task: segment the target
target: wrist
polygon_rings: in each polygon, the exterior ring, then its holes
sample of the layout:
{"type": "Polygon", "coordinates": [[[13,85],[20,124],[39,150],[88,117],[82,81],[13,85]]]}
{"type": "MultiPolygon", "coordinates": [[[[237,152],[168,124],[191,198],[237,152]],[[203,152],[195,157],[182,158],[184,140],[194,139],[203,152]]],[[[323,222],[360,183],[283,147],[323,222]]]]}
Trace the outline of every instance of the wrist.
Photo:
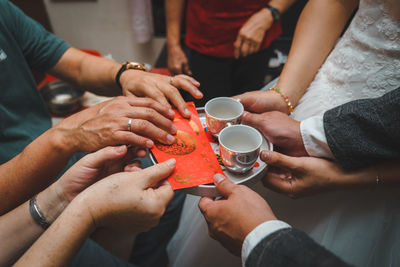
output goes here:
{"type": "Polygon", "coordinates": [[[264,7],[259,11],[257,12],[263,16],[263,28],[265,31],[271,26],[274,21],[273,15],[272,14],[270,10],[264,7]]]}
{"type": "Polygon", "coordinates": [[[64,210],[67,206],[68,205],[68,201],[57,193],[54,186],[53,185],[48,188],[37,195],[36,199],[36,203],[39,208],[41,213],[48,223],[53,223],[64,210]]]}
{"type": "Polygon", "coordinates": [[[53,151],[59,155],[70,158],[73,154],[79,151],[76,140],[77,138],[74,131],[70,129],[61,127],[60,126],[58,127],[54,127],[49,130],[48,131],[49,134],[48,139],[53,151]]]}

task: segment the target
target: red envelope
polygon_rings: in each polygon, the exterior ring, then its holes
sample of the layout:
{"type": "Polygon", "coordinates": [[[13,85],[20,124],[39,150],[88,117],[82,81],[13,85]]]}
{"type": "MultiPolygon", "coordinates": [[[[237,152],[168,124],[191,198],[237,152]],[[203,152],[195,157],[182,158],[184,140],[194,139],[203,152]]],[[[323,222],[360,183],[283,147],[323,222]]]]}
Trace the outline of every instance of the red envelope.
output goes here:
{"type": "Polygon", "coordinates": [[[215,173],[220,173],[224,175],[222,170],[214,153],[202,126],[196,109],[193,102],[188,102],[188,108],[192,114],[190,119],[185,119],[175,110],[174,124],[177,129],[177,133],[175,137],[175,143],[171,145],[165,145],[157,142],[151,150],[158,162],[163,162],[171,158],[176,158],[176,168],[168,180],[173,189],[180,189],[209,183],[213,183],[213,177],[215,173]]]}

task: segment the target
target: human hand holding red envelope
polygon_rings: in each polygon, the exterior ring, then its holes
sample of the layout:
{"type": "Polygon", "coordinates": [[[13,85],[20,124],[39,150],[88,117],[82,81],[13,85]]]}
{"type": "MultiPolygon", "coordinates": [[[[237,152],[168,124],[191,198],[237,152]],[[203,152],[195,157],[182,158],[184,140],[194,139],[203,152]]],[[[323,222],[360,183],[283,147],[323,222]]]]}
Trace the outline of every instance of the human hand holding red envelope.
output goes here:
{"type": "Polygon", "coordinates": [[[174,124],[177,129],[177,133],[175,137],[175,143],[171,145],[165,145],[157,142],[151,151],[159,163],[172,158],[176,158],[176,168],[168,180],[174,190],[177,189],[185,188],[213,182],[213,177],[215,173],[219,173],[224,174],[213,151],[199,119],[198,113],[192,101],[187,104],[192,115],[190,119],[186,119],[181,116],[179,112],[175,111],[174,124]]]}

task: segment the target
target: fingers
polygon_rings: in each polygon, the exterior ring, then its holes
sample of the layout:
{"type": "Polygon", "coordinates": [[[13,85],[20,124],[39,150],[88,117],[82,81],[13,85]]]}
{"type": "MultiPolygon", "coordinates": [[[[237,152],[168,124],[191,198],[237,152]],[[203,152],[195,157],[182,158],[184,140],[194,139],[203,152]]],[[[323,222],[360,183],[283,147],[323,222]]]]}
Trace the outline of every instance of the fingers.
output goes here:
{"type": "Polygon", "coordinates": [[[153,109],[165,117],[172,119],[174,116],[174,111],[171,109],[170,105],[167,106],[160,103],[150,98],[144,98],[128,97],[127,99],[129,104],[134,107],[140,107],[151,108],[153,109]]]}
{"type": "Polygon", "coordinates": [[[141,169],[141,162],[139,161],[135,161],[131,163],[126,165],[124,168],[124,171],[127,172],[131,172],[140,171],[141,169]]]}
{"type": "Polygon", "coordinates": [[[251,42],[250,40],[244,40],[241,47],[240,52],[240,56],[243,57],[247,57],[249,54],[251,42]]]}
{"type": "Polygon", "coordinates": [[[176,75],[178,76],[174,76],[173,83],[172,85],[183,90],[188,92],[194,97],[198,99],[202,98],[204,96],[203,95],[199,89],[197,88],[200,84],[199,82],[192,78],[188,76],[184,75],[176,75]]]}
{"type": "Polygon", "coordinates": [[[175,139],[172,135],[165,131],[157,127],[149,121],[140,119],[135,119],[132,121],[131,128],[131,132],[136,134],[142,136],[158,141],[165,144],[172,144],[175,140],[175,139]]]}
{"type": "MultiPolygon", "coordinates": [[[[163,116],[159,113],[153,109],[149,108],[145,108],[141,107],[142,108],[134,108],[125,114],[128,118],[141,119],[150,122],[157,127],[158,127],[169,133],[174,134],[176,134],[177,129],[176,128],[173,124],[172,120],[169,119],[163,116]]],[[[133,124],[130,129],[134,129],[133,124]]]]}
{"type": "Polygon", "coordinates": [[[244,112],[243,116],[242,117],[242,123],[253,127],[258,129],[261,130],[260,124],[263,122],[261,114],[257,114],[248,112],[244,112]]]}
{"type": "Polygon", "coordinates": [[[115,133],[115,137],[114,140],[118,140],[119,143],[127,144],[131,144],[131,145],[143,148],[151,148],[154,146],[154,142],[148,138],[141,136],[131,132],[125,131],[119,131],[115,133]]]}
{"type": "Polygon", "coordinates": [[[202,213],[205,214],[209,206],[213,204],[214,202],[213,200],[207,197],[202,197],[199,202],[198,205],[199,208],[202,213]]]}
{"type": "Polygon", "coordinates": [[[168,182],[164,182],[166,183],[162,183],[162,185],[158,187],[155,191],[158,195],[160,199],[160,201],[166,205],[171,201],[174,195],[174,192],[171,186],[168,182]]]}
{"type": "Polygon", "coordinates": [[[219,192],[226,198],[230,197],[229,196],[233,191],[236,186],[236,184],[235,184],[224,176],[224,175],[218,173],[214,175],[214,183],[218,191],[219,192]]]}
{"type": "Polygon", "coordinates": [[[127,152],[127,149],[125,145],[114,147],[110,146],[106,147],[88,155],[81,159],[84,161],[84,165],[87,167],[94,168],[98,168],[103,166],[106,162],[121,158],[125,156],[127,152]]]}
{"type": "Polygon", "coordinates": [[[285,169],[291,171],[297,171],[301,168],[298,162],[299,159],[295,157],[290,157],[277,152],[263,150],[260,155],[260,159],[269,165],[276,167],[285,169]]]}
{"type": "Polygon", "coordinates": [[[174,169],[176,164],[176,160],[174,159],[170,159],[162,163],[155,165],[152,166],[143,170],[141,175],[143,176],[142,183],[144,189],[149,188],[156,185],[157,184],[162,180],[166,178],[171,174],[174,169]]]}
{"type": "Polygon", "coordinates": [[[160,103],[165,106],[169,108],[170,108],[170,103],[169,105],[168,100],[165,96],[160,90],[156,90],[154,87],[144,83],[141,83],[141,84],[137,86],[139,87],[141,95],[139,95],[145,97],[149,97],[160,103]]]}
{"type": "Polygon", "coordinates": [[[192,72],[190,68],[189,69],[189,65],[186,61],[184,64],[183,62],[183,72],[188,75],[192,75],[192,72]]]}
{"type": "Polygon", "coordinates": [[[179,92],[177,88],[169,84],[165,85],[161,88],[164,93],[171,102],[178,110],[181,115],[186,118],[190,118],[191,114],[187,107],[186,103],[179,92]]]}
{"type": "Polygon", "coordinates": [[[238,59],[240,56],[240,52],[243,40],[243,39],[240,34],[239,34],[235,42],[234,43],[234,55],[235,59],[238,59]]]}
{"type": "Polygon", "coordinates": [[[264,186],[276,192],[285,194],[289,194],[292,192],[295,181],[287,174],[277,171],[273,171],[269,169],[268,170],[267,175],[264,177],[262,181],[264,186]]]}

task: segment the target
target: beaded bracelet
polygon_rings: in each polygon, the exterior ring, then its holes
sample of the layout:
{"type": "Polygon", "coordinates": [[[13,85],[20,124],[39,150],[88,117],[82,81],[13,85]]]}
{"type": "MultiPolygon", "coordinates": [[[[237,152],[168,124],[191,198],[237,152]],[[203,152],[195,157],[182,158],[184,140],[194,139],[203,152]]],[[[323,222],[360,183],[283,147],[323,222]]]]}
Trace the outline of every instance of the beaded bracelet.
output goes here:
{"type": "Polygon", "coordinates": [[[281,96],[284,100],[288,107],[289,111],[289,116],[294,110],[294,108],[289,99],[288,96],[287,96],[281,92],[281,90],[277,87],[273,87],[269,89],[272,90],[276,92],[281,95],[281,96]]]}

